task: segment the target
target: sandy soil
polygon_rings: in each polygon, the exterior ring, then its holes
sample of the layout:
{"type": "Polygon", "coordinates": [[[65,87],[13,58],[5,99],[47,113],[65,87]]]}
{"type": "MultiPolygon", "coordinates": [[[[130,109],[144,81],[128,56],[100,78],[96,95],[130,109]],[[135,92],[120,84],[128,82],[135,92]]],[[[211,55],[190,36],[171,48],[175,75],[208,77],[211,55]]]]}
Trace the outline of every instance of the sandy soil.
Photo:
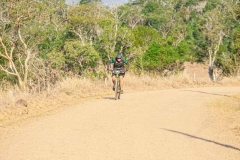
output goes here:
{"type": "Polygon", "coordinates": [[[77,105],[55,111],[40,117],[35,117],[14,125],[0,127],[0,159],[5,160],[105,160],[192,160],[240,160],[240,139],[227,128],[222,127],[223,122],[221,122],[209,112],[209,102],[236,94],[240,94],[240,87],[217,88],[179,89],[145,92],[129,93],[122,95],[122,99],[118,101],[113,100],[111,96],[94,99],[89,99],[77,105]]]}

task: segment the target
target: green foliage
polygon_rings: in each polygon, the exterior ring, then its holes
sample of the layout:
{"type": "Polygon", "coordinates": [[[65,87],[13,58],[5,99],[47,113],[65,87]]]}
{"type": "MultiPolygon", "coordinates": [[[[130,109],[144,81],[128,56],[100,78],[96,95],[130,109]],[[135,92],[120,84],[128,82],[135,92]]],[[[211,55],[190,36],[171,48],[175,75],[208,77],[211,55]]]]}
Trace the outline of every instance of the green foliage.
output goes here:
{"type": "Polygon", "coordinates": [[[207,3],[207,4],[203,11],[205,12],[210,11],[217,7],[217,6],[221,4],[220,1],[221,0],[208,0],[207,3]]]}
{"type": "Polygon", "coordinates": [[[236,18],[239,22],[240,18],[240,4],[239,2],[236,8],[235,7],[236,18]]]}
{"type": "Polygon", "coordinates": [[[171,70],[178,69],[180,63],[188,60],[187,56],[188,52],[192,52],[188,49],[190,48],[184,48],[186,47],[186,43],[182,43],[178,48],[176,48],[170,45],[164,46],[161,45],[156,43],[153,43],[149,48],[145,54],[143,55],[143,59],[144,69],[149,70],[147,71],[152,71],[156,70],[161,72],[162,71],[165,69],[171,70]]]}
{"type": "Polygon", "coordinates": [[[65,57],[68,70],[73,72],[81,74],[82,72],[87,70],[92,71],[97,67],[99,58],[100,58],[96,50],[90,45],[83,45],[78,41],[70,41],[65,43],[64,49],[65,57]]]}
{"type": "Polygon", "coordinates": [[[186,5],[187,6],[197,5],[201,0],[187,0],[186,5]]]}
{"type": "Polygon", "coordinates": [[[101,2],[101,0],[79,0],[79,5],[82,5],[93,2],[101,2]]]}
{"type": "MultiPolygon", "coordinates": [[[[0,83],[2,83],[4,81],[10,82],[9,83],[14,85],[17,84],[17,79],[16,78],[12,76],[7,74],[4,72],[0,70],[0,83]]],[[[2,88],[3,86],[0,85],[2,88]]]]}
{"type": "Polygon", "coordinates": [[[144,20],[144,15],[142,13],[142,7],[134,5],[128,5],[130,4],[122,6],[119,9],[118,13],[120,16],[120,21],[123,22],[123,25],[127,25],[128,26],[132,29],[133,29],[138,26],[136,25],[143,24],[144,20]]]}
{"type": "Polygon", "coordinates": [[[69,37],[73,37],[69,31],[70,30],[64,29],[66,30],[58,31],[58,32],[53,29],[55,28],[49,28],[49,29],[47,33],[49,35],[38,47],[38,48],[40,51],[40,57],[44,59],[49,58],[48,55],[51,52],[55,52],[57,49],[60,53],[62,50],[65,42],[69,37]]]}
{"type": "Polygon", "coordinates": [[[155,13],[153,12],[157,10],[159,6],[156,2],[151,1],[147,3],[143,9],[142,12],[146,15],[153,13],[155,13]]]}
{"type": "Polygon", "coordinates": [[[147,47],[154,41],[155,41],[159,38],[159,34],[158,34],[157,30],[154,29],[149,27],[143,26],[139,26],[133,30],[133,33],[135,37],[135,46],[140,47],[147,47]]]}
{"type": "Polygon", "coordinates": [[[104,19],[110,19],[107,17],[109,13],[105,11],[104,7],[99,3],[88,3],[83,5],[82,5],[71,8],[68,12],[68,27],[73,34],[78,37],[82,44],[88,43],[92,43],[93,39],[97,39],[99,38],[101,29],[99,25],[104,19]]]}
{"type": "Polygon", "coordinates": [[[64,18],[63,12],[65,12],[60,9],[64,8],[64,2],[59,0],[56,6],[56,1],[32,1],[31,4],[28,0],[12,1],[4,1],[6,0],[0,2],[1,17],[0,30],[0,37],[3,43],[0,44],[0,57],[4,58],[4,63],[0,64],[0,69],[6,73],[13,76],[18,80],[19,86],[22,91],[25,91],[28,80],[29,74],[30,76],[34,66],[34,60],[38,59],[39,53],[39,46],[48,36],[51,37],[51,30],[56,30],[56,24],[60,25],[62,23],[58,22],[64,18]]]}
{"type": "Polygon", "coordinates": [[[59,69],[63,69],[65,64],[65,60],[66,62],[64,54],[61,52],[59,52],[54,50],[52,51],[51,52],[47,54],[47,63],[52,67],[50,68],[59,69]]]}
{"type": "Polygon", "coordinates": [[[233,30],[232,32],[232,36],[230,37],[232,37],[231,46],[230,45],[231,50],[233,53],[234,54],[238,54],[236,53],[240,54],[240,25],[239,27],[233,30]]]}
{"type": "Polygon", "coordinates": [[[145,24],[146,26],[150,26],[158,30],[159,28],[159,27],[168,25],[170,20],[174,14],[174,13],[170,7],[166,5],[163,6],[161,5],[156,1],[149,1],[144,7],[142,11],[142,12],[145,16],[145,24]]]}

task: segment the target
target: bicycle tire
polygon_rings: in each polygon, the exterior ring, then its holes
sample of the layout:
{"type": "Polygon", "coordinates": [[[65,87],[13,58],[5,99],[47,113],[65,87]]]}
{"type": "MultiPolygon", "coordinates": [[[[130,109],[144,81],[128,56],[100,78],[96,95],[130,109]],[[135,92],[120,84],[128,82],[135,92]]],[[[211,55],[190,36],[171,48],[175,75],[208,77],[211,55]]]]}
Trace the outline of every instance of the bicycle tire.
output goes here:
{"type": "Polygon", "coordinates": [[[121,92],[120,81],[118,81],[118,99],[120,99],[121,92]]]}
{"type": "Polygon", "coordinates": [[[119,87],[118,89],[119,85],[118,86],[119,81],[118,83],[119,79],[117,78],[116,77],[115,84],[115,99],[116,101],[118,97],[118,93],[119,87]]]}

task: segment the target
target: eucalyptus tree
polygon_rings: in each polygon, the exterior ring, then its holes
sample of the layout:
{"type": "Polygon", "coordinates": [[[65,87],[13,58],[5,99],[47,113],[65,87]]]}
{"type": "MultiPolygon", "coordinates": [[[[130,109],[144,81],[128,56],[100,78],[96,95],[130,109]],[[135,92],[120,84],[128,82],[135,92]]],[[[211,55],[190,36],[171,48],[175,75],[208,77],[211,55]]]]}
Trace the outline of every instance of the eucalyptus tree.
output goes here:
{"type": "Polygon", "coordinates": [[[134,49],[133,53],[135,56],[135,62],[137,69],[140,69],[141,73],[142,75],[144,71],[144,62],[143,58],[144,54],[148,49],[151,44],[155,41],[157,41],[159,37],[158,33],[156,29],[144,26],[138,26],[138,27],[133,30],[133,31],[135,38],[134,45],[134,49]]]}
{"type": "Polygon", "coordinates": [[[142,12],[142,9],[143,7],[139,5],[126,4],[128,5],[125,5],[121,6],[119,10],[120,14],[122,14],[121,21],[132,29],[133,29],[139,25],[143,25],[144,21],[144,16],[142,12]]]}
{"type": "Polygon", "coordinates": [[[82,44],[83,45],[90,44],[92,45],[94,40],[98,38],[100,38],[99,37],[101,33],[101,29],[99,25],[99,23],[105,16],[105,10],[104,6],[100,3],[94,2],[90,3],[88,3],[83,5],[77,6],[75,6],[69,10],[68,15],[69,28],[71,32],[73,32],[77,37],[78,35],[79,40],[82,44]]]}
{"type": "Polygon", "coordinates": [[[68,71],[71,71],[76,74],[80,74],[80,75],[87,71],[95,71],[96,67],[98,66],[98,62],[100,57],[98,53],[90,44],[82,45],[81,42],[77,41],[67,41],[64,46],[64,50],[65,60],[68,65],[68,71]]]}
{"type": "Polygon", "coordinates": [[[225,19],[226,17],[221,14],[225,11],[223,6],[220,4],[216,6],[216,8],[209,10],[204,13],[202,18],[203,22],[201,28],[202,26],[202,33],[206,36],[207,42],[207,46],[206,51],[208,56],[209,66],[209,76],[212,81],[216,80],[215,79],[214,72],[214,66],[217,56],[219,53],[219,49],[223,41],[223,40],[227,33],[224,25],[225,19]]]}
{"type": "Polygon", "coordinates": [[[65,1],[42,1],[32,0],[34,1],[24,0],[15,1],[13,0],[2,0],[0,3],[0,58],[2,59],[2,63],[0,65],[0,69],[4,72],[17,78],[18,83],[21,90],[24,91],[26,90],[26,86],[29,75],[30,70],[34,67],[34,60],[38,55],[39,52],[38,47],[48,36],[46,33],[46,31],[50,25],[54,25],[55,18],[52,18],[55,16],[57,7],[56,6],[62,5],[65,1]]]}
{"type": "Polygon", "coordinates": [[[99,25],[100,25],[102,30],[101,35],[99,41],[101,50],[105,53],[107,58],[109,59],[114,56],[115,56],[116,52],[120,52],[132,46],[134,41],[134,37],[131,29],[130,29],[126,26],[123,25],[124,22],[120,21],[124,19],[125,13],[122,9],[121,6],[113,6],[115,7],[108,8],[105,18],[101,21],[100,21],[99,25]]]}

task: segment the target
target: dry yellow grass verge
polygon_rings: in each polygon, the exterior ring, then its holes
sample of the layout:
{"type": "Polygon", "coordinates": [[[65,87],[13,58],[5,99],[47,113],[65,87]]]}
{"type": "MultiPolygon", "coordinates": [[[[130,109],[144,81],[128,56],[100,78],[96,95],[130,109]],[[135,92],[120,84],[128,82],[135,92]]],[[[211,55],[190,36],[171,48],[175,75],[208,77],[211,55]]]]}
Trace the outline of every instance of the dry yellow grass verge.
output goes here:
{"type": "Polygon", "coordinates": [[[211,110],[215,116],[215,120],[219,122],[217,123],[221,123],[221,127],[222,125],[224,129],[225,128],[230,131],[233,131],[235,135],[239,137],[240,135],[240,95],[236,95],[234,96],[228,97],[220,99],[219,99],[212,104],[211,110]]]}
{"type": "MultiPolygon", "coordinates": [[[[110,74],[109,77],[104,80],[97,80],[99,79],[92,80],[85,78],[80,77],[68,78],[58,82],[55,86],[52,86],[51,90],[47,92],[35,93],[22,93],[16,88],[9,89],[8,91],[0,91],[0,124],[4,124],[9,123],[16,122],[29,117],[34,117],[55,109],[73,105],[78,103],[87,97],[110,95],[111,94],[113,95],[112,89],[112,84],[110,74]]],[[[191,77],[186,74],[181,74],[176,76],[164,77],[157,76],[153,77],[148,75],[138,76],[131,74],[127,74],[124,80],[124,91],[127,92],[139,91],[148,90],[157,90],[175,88],[189,88],[198,87],[221,86],[233,86],[240,85],[240,77],[230,78],[225,78],[218,82],[213,83],[207,79],[195,78],[191,77]]]]}

